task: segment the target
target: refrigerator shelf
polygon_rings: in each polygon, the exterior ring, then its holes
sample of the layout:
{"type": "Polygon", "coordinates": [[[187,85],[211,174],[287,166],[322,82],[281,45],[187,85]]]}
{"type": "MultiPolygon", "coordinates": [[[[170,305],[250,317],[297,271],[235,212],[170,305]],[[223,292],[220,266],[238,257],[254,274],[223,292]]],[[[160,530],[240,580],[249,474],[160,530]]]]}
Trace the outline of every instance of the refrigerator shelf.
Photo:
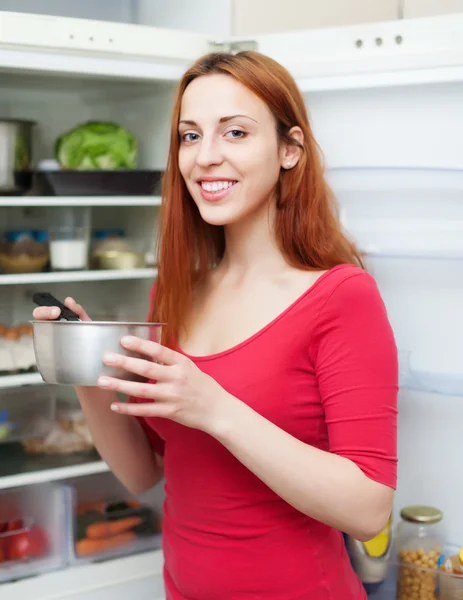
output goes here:
{"type": "Polygon", "coordinates": [[[399,352],[399,388],[428,393],[449,396],[463,397],[463,372],[457,372],[450,370],[427,370],[412,366],[411,359],[412,353],[407,353],[399,352]]]}
{"type": "Polygon", "coordinates": [[[371,258],[459,260],[463,259],[463,169],[440,169],[408,167],[348,167],[328,169],[327,179],[340,206],[342,224],[364,255],[371,258]]]}
{"type": "Polygon", "coordinates": [[[331,186],[338,192],[367,192],[371,193],[394,192],[421,192],[427,194],[439,193],[450,194],[458,194],[463,201],[463,169],[453,168],[444,168],[420,166],[382,166],[348,166],[332,167],[327,170],[327,179],[331,186]]]}

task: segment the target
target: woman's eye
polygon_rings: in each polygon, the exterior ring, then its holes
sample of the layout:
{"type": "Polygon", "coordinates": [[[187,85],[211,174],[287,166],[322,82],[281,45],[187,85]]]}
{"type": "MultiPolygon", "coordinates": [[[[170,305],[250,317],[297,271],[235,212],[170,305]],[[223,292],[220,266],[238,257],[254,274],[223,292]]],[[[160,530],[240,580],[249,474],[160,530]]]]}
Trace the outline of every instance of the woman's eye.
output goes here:
{"type": "Polygon", "coordinates": [[[237,129],[229,131],[226,134],[226,136],[231,137],[234,139],[238,139],[243,138],[247,135],[246,133],[240,130],[235,130],[237,129]]]}
{"type": "Polygon", "coordinates": [[[182,141],[189,142],[193,142],[198,140],[199,138],[199,134],[190,132],[186,133],[181,136],[182,141]]]}

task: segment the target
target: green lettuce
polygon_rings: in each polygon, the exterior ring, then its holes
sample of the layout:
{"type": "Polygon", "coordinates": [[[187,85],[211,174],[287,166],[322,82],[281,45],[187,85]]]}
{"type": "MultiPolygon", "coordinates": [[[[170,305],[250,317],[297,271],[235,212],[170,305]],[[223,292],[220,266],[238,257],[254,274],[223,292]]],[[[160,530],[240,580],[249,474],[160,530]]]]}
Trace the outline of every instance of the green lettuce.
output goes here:
{"type": "Polygon", "coordinates": [[[101,170],[132,169],[136,168],[137,154],[137,140],[132,134],[116,123],[92,121],[78,125],[58,138],[55,145],[55,157],[64,169],[84,170],[101,170]]]}

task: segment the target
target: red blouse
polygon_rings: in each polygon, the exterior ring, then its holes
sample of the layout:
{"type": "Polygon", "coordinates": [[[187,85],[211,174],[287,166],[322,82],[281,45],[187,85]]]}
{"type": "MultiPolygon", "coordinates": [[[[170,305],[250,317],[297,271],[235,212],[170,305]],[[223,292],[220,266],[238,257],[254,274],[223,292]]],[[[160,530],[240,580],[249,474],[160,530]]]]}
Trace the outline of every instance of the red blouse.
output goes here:
{"type": "MultiPolygon", "coordinates": [[[[354,462],[370,478],[395,489],[397,464],[396,452],[398,375],[396,346],[385,308],[374,280],[369,274],[352,265],[338,265],[325,274],[272,322],[243,342],[223,352],[203,357],[190,357],[200,369],[212,376],[222,387],[294,437],[317,448],[337,454],[354,462]]],[[[163,536],[167,600],[360,600],[366,597],[361,583],[351,568],[341,533],[299,512],[271,490],[211,436],[165,419],[149,418],[141,420],[155,450],[164,455],[165,493],[163,536]]]]}

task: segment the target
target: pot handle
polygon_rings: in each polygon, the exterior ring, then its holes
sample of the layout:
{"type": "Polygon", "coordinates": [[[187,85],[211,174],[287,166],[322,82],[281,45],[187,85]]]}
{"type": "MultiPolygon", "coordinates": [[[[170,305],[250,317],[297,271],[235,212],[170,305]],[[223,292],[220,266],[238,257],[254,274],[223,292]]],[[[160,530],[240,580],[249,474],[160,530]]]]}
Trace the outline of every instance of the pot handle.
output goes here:
{"type": "Polygon", "coordinates": [[[81,321],[77,314],[67,307],[52,295],[48,293],[44,292],[38,292],[33,295],[33,302],[39,306],[57,307],[61,309],[61,315],[55,320],[59,320],[63,318],[68,321],[81,321]]]}

